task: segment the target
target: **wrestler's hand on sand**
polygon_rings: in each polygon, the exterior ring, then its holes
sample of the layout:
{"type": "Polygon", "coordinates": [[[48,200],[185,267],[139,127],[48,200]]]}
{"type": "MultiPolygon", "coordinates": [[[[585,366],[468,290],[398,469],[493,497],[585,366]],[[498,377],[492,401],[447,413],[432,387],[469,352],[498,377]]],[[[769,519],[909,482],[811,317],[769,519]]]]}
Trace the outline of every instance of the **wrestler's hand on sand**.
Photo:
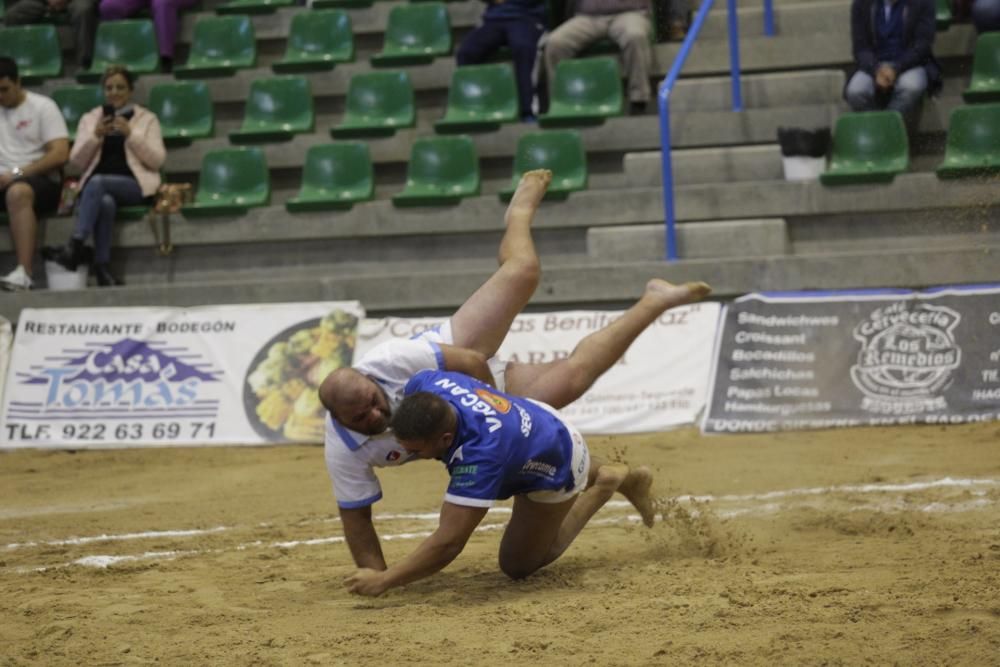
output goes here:
{"type": "Polygon", "coordinates": [[[350,593],[367,596],[375,597],[381,595],[387,588],[383,581],[384,577],[384,572],[365,568],[361,568],[344,580],[344,584],[350,593]]]}

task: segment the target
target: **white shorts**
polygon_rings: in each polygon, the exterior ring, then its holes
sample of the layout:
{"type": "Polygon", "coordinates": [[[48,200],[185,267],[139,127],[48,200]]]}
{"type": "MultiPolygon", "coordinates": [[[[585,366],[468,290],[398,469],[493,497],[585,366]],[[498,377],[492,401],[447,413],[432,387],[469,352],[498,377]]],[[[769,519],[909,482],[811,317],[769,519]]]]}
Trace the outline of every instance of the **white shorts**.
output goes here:
{"type": "Polygon", "coordinates": [[[546,490],[531,492],[524,495],[530,500],[541,503],[551,504],[563,502],[573,498],[586,489],[589,475],[590,461],[589,450],[581,433],[561,417],[551,406],[537,401],[531,401],[559,418],[569,433],[573,442],[571,462],[574,484],[573,488],[569,490],[546,490]]]}

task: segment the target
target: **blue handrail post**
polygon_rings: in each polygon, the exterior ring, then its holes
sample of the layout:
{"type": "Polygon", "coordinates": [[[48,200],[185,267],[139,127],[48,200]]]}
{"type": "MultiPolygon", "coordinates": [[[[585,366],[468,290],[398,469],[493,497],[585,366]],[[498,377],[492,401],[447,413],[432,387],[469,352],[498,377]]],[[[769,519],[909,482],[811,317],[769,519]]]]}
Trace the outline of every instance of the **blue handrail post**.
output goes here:
{"type": "Polygon", "coordinates": [[[771,37],[775,36],[775,29],[773,7],[773,0],[764,0],[764,32],[765,36],[771,37]]]}
{"type": "Polygon", "coordinates": [[[729,42],[732,98],[733,111],[742,111],[742,101],[740,71],[739,36],[739,23],[737,11],[737,0],[728,0],[728,9],[727,7],[729,42]]]}
{"type": "Polygon", "coordinates": [[[673,187],[670,132],[669,96],[684,64],[715,0],[703,0],[667,75],[658,89],[658,100],[661,137],[661,156],[665,225],[665,239],[666,261],[674,261],[678,259],[678,253],[676,241],[674,196],[673,187]]]}

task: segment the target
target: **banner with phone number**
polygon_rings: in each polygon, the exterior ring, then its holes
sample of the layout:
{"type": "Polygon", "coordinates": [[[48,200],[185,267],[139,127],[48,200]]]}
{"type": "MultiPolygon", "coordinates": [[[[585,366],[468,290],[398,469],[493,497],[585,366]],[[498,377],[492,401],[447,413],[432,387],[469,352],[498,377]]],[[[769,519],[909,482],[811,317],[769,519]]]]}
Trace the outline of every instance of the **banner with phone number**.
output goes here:
{"type": "MultiPolygon", "coordinates": [[[[713,301],[670,309],[640,335],[623,357],[578,400],[560,410],[561,414],[584,434],[632,433],[657,431],[695,423],[706,402],[714,341],[721,305],[713,301]]],[[[583,338],[606,327],[620,317],[622,311],[567,311],[547,314],[523,314],[516,318],[497,355],[499,360],[523,363],[544,363],[566,358],[583,338]]],[[[395,337],[407,338],[442,324],[442,318],[386,318],[365,320],[359,329],[357,354],[361,355],[379,343],[395,337]]]]}
{"type": "Polygon", "coordinates": [[[315,392],[321,379],[333,369],[352,362],[358,322],[365,315],[359,303],[354,301],[173,308],[24,309],[19,320],[3,397],[2,447],[122,447],[160,445],[254,444],[322,442],[325,413],[315,392]]]}

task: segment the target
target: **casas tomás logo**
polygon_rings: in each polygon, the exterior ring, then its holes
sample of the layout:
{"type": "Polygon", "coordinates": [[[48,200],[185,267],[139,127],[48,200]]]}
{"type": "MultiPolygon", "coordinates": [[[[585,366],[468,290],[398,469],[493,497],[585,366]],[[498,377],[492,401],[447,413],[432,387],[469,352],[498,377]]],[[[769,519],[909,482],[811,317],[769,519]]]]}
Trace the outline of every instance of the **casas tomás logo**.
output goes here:
{"type": "Polygon", "coordinates": [[[11,404],[10,417],[57,413],[64,411],[103,417],[136,416],[143,413],[156,414],[183,412],[183,416],[214,417],[218,409],[218,401],[200,396],[202,384],[219,382],[220,371],[211,370],[208,363],[197,359],[199,355],[175,344],[148,342],[125,338],[113,343],[87,343],[46,357],[41,364],[32,367],[29,373],[19,373],[24,397],[11,404]],[[34,388],[28,401],[29,388],[34,388]]]}
{"type": "Polygon", "coordinates": [[[915,414],[947,408],[944,397],[939,394],[951,384],[954,370],[960,365],[961,353],[953,333],[961,318],[960,314],[950,308],[920,303],[899,302],[875,310],[854,329],[853,336],[862,343],[857,362],[851,369],[851,377],[857,388],[865,394],[862,409],[883,414],[915,414]]]}

